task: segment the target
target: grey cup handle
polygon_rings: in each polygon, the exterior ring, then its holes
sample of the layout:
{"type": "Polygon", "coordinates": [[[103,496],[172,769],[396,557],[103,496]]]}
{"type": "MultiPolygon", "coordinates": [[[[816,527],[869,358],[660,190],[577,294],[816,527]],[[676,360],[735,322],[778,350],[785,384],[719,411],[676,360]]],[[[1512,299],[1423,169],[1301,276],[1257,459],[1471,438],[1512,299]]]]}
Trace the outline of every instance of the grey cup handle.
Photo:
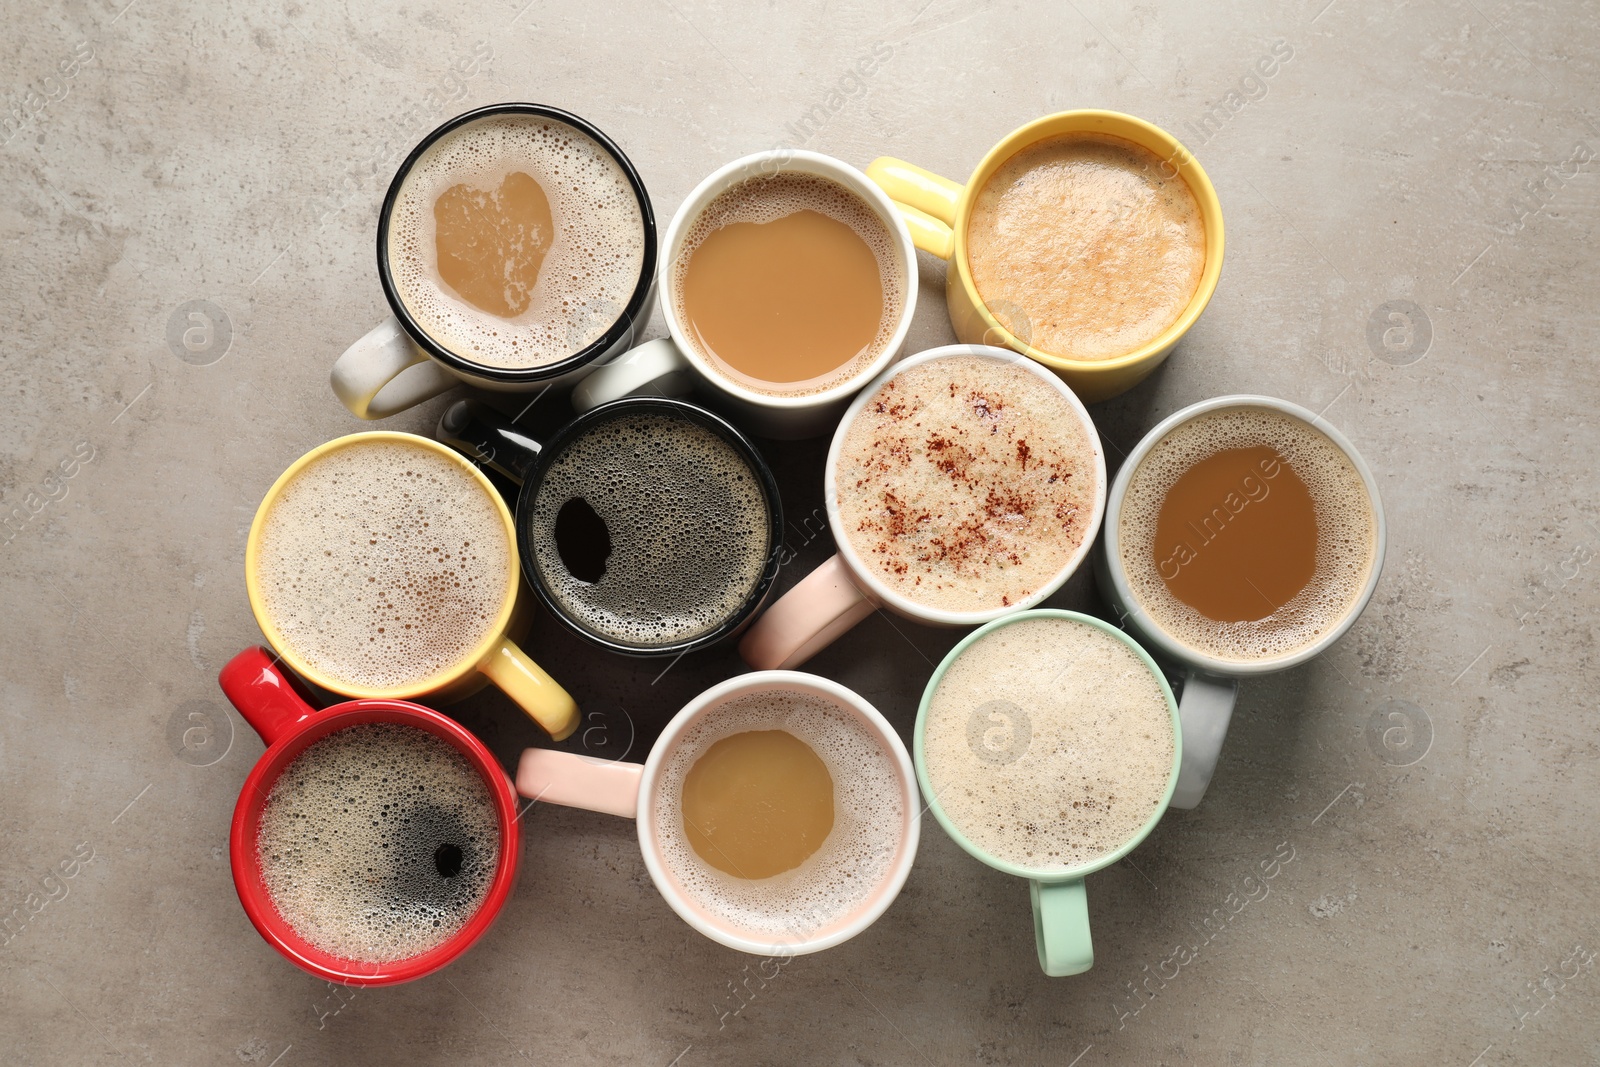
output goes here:
{"type": "Polygon", "coordinates": [[[1182,736],[1182,756],[1178,780],[1169,806],[1185,810],[1195,808],[1204,796],[1216,768],[1221,748],[1229,727],[1238,689],[1237,681],[1191,670],[1187,671],[1179,708],[1182,736]]]}

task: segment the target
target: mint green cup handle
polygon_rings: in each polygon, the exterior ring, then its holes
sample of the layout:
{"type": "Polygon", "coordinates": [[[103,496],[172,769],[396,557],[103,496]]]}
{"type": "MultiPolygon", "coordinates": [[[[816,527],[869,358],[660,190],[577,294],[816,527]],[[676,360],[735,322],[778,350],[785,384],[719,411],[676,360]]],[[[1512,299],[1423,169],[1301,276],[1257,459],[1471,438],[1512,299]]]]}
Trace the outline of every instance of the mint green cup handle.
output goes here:
{"type": "Polygon", "coordinates": [[[1061,977],[1079,974],[1090,970],[1093,964],[1093,951],[1084,880],[1055,883],[1030,882],[1038,954],[1041,966],[1048,976],[1061,977]]]}

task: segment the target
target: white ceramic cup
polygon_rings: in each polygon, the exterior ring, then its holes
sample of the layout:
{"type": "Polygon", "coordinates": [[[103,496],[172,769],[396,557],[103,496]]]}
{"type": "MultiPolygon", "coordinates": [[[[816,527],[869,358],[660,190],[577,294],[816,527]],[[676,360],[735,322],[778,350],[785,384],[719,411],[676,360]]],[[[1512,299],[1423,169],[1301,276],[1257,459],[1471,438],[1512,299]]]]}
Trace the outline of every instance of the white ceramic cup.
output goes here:
{"type": "Polygon", "coordinates": [[[774,150],[743,157],[725,165],[703,180],[679,207],[667,229],[659,262],[657,286],[670,337],[650,341],[589,373],[573,392],[573,404],[580,412],[627,395],[648,394],[678,395],[693,386],[707,403],[755,435],[781,439],[798,439],[825,434],[856,393],[891,363],[904,342],[916,306],[918,287],[916,250],[902,214],[879,187],[859,171],[838,159],[810,151],[774,150]],[[822,392],[803,395],[776,395],[751,390],[716,370],[696,349],[676,311],[674,277],[676,264],[686,238],[708,204],[725,190],[744,181],[782,173],[810,174],[826,178],[855,194],[878,215],[892,237],[896,267],[904,280],[902,311],[893,333],[879,356],[853,376],[822,392]]]}
{"type": "Polygon", "coordinates": [[[886,911],[900,891],[910,871],[919,841],[921,802],[910,756],[894,729],[872,705],[850,689],[827,679],[799,672],[773,671],[742,675],[708,689],[685,706],[668,724],[642,765],[532,747],[522,753],[516,778],[517,792],[535,801],[579,808],[635,819],[644,863],[656,887],[671,908],[691,926],[714,941],[741,951],[764,956],[808,954],[837,945],[861,933],[886,911]],[[902,823],[895,853],[880,880],[853,908],[817,927],[797,928],[780,935],[745,929],[717,917],[692,896],[665,857],[659,830],[664,821],[679,816],[678,800],[661,787],[662,771],[686,732],[737,697],[777,690],[797,691],[819,697],[857,719],[877,741],[894,767],[902,823]]]}
{"type": "Polygon", "coordinates": [[[740,651],[747,664],[759,670],[797,667],[882,606],[918,622],[945,627],[972,627],[1039,605],[1063,585],[1089,553],[1105,513],[1107,476],[1100,438],[1083,403],[1061,379],[1037,363],[1011,350],[979,345],[950,345],[918,353],[891,367],[861,391],[838,424],[826,462],[824,498],[838,553],[796,584],[755,622],[740,642],[740,651]],[[1060,571],[1031,595],[1007,606],[979,611],[952,611],[926,607],[891,589],[870,571],[843,530],[838,497],[837,470],[846,436],[855,417],[886,381],[910,368],[954,356],[976,356],[1013,366],[1037,377],[1059,393],[1080,424],[1093,452],[1094,508],[1080,545],[1060,571]]]}
{"type": "Polygon", "coordinates": [[[1099,587],[1125,629],[1131,630],[1158,658],[1179,665],[1185,677],[1178,708],[1182,727],[1182,764],[1170,807],[1191,810],[1199,804],[1212,778],[1231,719],[1240,679],[1294,668],[1320,654],[1346,632],[1363,611],[1380,577],[1385,549],[1386,525],[1378,488],[1369,468],[1349,440],[1319,416],[1287,401],[1259,395],[1228,395],[1200,402],[1176,412],[1156,425],[1129,454],[1110,491],[1102,549],[1096,553],[1095,568],[1099,587]],[[1344,453],[1365,484],[1375,522],[1374,559],[1360,593],[1347,612],[1318,641],[1278,657],[1246,661],[1219,658],[1186,645],[1163,629],[1134,597],[1120,557],[1119,534],[1122,505],[1134,473],[1153,448],[1175,428],[1205,413],[1240,407],[1273,410],[1315,427],[1344,453]]]}

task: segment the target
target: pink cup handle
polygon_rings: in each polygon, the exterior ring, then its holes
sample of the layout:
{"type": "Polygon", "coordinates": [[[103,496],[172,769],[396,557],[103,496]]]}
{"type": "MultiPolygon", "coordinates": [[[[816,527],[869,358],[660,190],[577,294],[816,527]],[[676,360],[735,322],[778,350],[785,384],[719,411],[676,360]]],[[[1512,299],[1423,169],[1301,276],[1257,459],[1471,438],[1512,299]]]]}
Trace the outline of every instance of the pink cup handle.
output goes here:
{"type": "Polygon", "coordinates": [[[515,786],[521,795],[537,802],[550,803],[605,813],[631,819],[637,816],[643,765],[530,747],[521,754],[515,786]]]}
{"type": "Polygon", "coordinates": [[[741,656],[755,670],[790,669],[798,667],[875,611],[876,607],[857,587],[839,556],[835,555],[807,576],[769,608],[745,634],[739,645],[741,656]]]}

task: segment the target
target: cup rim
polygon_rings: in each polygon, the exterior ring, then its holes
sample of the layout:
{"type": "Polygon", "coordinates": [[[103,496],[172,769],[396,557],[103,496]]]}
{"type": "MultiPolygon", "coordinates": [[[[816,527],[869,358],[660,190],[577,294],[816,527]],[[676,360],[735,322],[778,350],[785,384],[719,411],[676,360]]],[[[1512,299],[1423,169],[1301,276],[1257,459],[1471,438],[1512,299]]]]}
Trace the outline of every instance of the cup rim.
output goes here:
{"type": "Polygon", "coordinates": [[[912,619],[943,626],[967,626],[981,624],[1038,606],[1062,587],[1079,569],[1095,544],[1106,513],[1109,488],[1102,439],[1081,398],[1054,373],[1020,352],[986,345],[952,344],[925,350],[898,361],[863,387],[844,413],[835,430],[824,469],[824,501],[837,552],[855,582],[872,602],[887,606],[912,619]],[[955,611],[926,607],[893,590],[871,572],[848,537],[843,534],[838,499],[837,467],[844,440],[855,418],[885,382],[908,369],[926,363],[957,356],[975,356],[1014,365],[1049,384],[1064,397],[1083,427],[1093,451],[1096,488],[1093,512],[1081,542],[1061,571],[1032,594],[1011,605],[977,611],[955,611]]]}
{"type": "Polygon", "coordinates": [[[1362,456],[1344,434],[1316,413],[1283,399],[1257,394],[1228,394],[1197,402],[1170,414],[1147,433],[1129,454],[1110,489],[1102,550],[1119,609],[1147,640],[1168,658],[1216,676],[1241,677],[1272,673],[1300,665],[1320,654],[1345,634],[1364,611],[1382,574],[1388,528],[1376,480],[1362,456]],[[1373,558],[1360,592],[1345,615],[1316,641],[1278,657],[1255,661],[1233,661],[1195,650],[1178,641],[1156,622],[1134,596],[1121,563],[1119,525],[1123,502],[1133,475],[1146,456],[1175,428],[1201,415],[1222,409],[1254,407],[1274,411],[1297,419],[1323,434],[1341,450],[1360,476],[1368,494],[1375,525],[1373,558]]]}
{"type": "Polygon", "coordinates": [[[1032,609],[992,621],[969,634],[946,654],[927,683],[919,704],[913,735],[913,752],[918,784],[928,809],[957,846],[985,864],[1004,873],[1045,884],[1076,881],[1116,863],[1142,843],[1166,814],[1175,789],[1182,761],[1182,729],[1178,705],[1168,681],[1153,657],[1133,638],[1107,622],[1082,613],[1061,609],[1032,609]],[[1115,637],[1129,647],[1157,680],[1166,699],[1173,733],[1173,758],[1162,800],[1136,833],[1116,849],[1079,866],[1060,870],[1031,868],[999,858],[980,848],[956,827],[940,803],[927,776],[925,746],[927,713],[932,697],[949,668],[975,642],[1004,626],[1039,618],[1063,619],[1089,625],[1115,637]]]}
{"type": "Polygon", "coordinates": [[[678,655],[708,647],[739,631],[755,616],[770,594],[777,574],[776,560],[783,543],[784,519],[780,492],[770,466],[751,441],[725,418],[695,403],[676,398],[643,396],[631,396],[605,403],[576,416],[542,444],[534,467],[530,470],[519,493],[515,518],[517,550],[530,586],[546,609],[570,631],[604,649],[628,656],[650,658],[678,655]],[[549,466],[576,437],[600,421],[625,415],[630,411],[670,412],[715,432],[743,456],[756,473],[769,508],[769,533],[765,560],[758,583],[738,610],[711,630],[665,645],[635,646],[605,636],[572,619],[546,585],[538,567],[531,534],[534,501],[549,466]]]}
{"type": "Polygon", "coordinates": [[[731,678],[702,692],[680,710],[661,733],[644,763],[639,789],[637,832],[643,859],[654,884],[673,911],[698,932],[724,946],[755,955],[804,955],[841,944],[868,929],[895,902],[912,869],[920,838],[920,808],[914,768],[906,747],[892,726],[873,705],[851,689],[829,679],[803,672],[777,670],[751,672],[731,678]],[[847,922],[835,925],[827,934],[790,943],[774,935],[769,938],[746,936],[710,921],[702,911],[690,905],[679,890],[657,844],[652,801],[663,764],[685,731],[705,713],[740,692],[774,688],[800,689],[823,696],[839,706],[852,710],[882,744],[897,772],[905,814],[904,833],[894,862],[878,885],[875,898],[847,922]]]}
{"type": "Polygon", "coordinates": [[[380,430],[351,433],[316,446],[295,460],[272,484],[258,506],[248,534],[245,555],[246,591],[253,615],[273,652],[301,677],[322,688],[352,699],[404,700],[434,692],[465,677],[496,648],[504,638],[511,623],[521,577],[515,521],[497,489],[479,469],[454,450],[427,437],[399,431],[380,430]],[[310,464],[334,451],[378,440],[395,441],[433,451],[468,471],[500,515],[509,547],[507,584],[495,621],[472,651],[445,669],[411,684],[387,687],[358,686],[336,678],[312,666],[287,641],[266,609],[259,574],[261,542],[268,512],[290,482],[310,464]]]}
{"type": "Polygon", "coordinates": [[[904,219],[887,195],[861,172],[833,156],[801,149],[773,149],[737,158],[711,172],[683,200],[666,229],[657,268],[661,310],[674,343],[702,380],[748,405],[776,411],[802,411],[820,408],[853,395],[892,362],[909,332],[917,303],[919,279],[916,249],[904,219]],[[858,373],[823,391],[796,395],[776,395],[757,392],[734,381],[706,363],[680,323],[674,306],[672,276],[680,239],[714,197],[741,180],[792,169],[830,179],[869,204],[889,230],[904,270],[903,304],[896,328],[878,356],[858,373]]]}
{"type": "Polygon", "coordinates": [[[648,192],[631,160],[613,140],[592,123],[572,113],[552,106],[525,102],[507,102],[478,107],[451,118],[427,134],[402,161],[390,183],[379,212],[376,245],[380,286],[392,313],[413,342],[433,358],[457,373],[506,385],[529,385],[552,379],[587,364],[633,334],[642,323],[654,281],[657,256],[657,228],[648,192]],[[480,363],[454,352],[431,336],[417,321],[401,298],[388,261],[387,248],[390,219],[406,178],[420,157],[445,135],[471,122],[502,115],[530,115],[566,124],[594,141],[614,159],[627,179],[640,208],[643,233],[643,255],[636,284],[622,312],[598,339],[561,359],[532,368],[509,368],[480,363]]]}
{"type": "Polygon", "coordinates": [[[1220,278],[1225,244],[1223,216],[1216,189],[1196,157],[1172,134],[1150,122],[1126,113],[1103,109],[1074,109],[1036,118],[1008,134],[983,156],[961,191],[952,228],[954,242],[950,261],[985,328],[984,338],[997,337],[1001,345],[1014,349],[1050,368],[1077,373],[1107,373],[1142,364],[1172,347],[1196,322],[1214,294],[1220,278]],[[997,320],[979,292],[971,273],[967,252],[967,232],[974,203],[984,183],[1003,162],[1035,142],[1066,132],[1057,128],[1066,121],[1084,124],[1081,133],[1098,133],[1090,124],[1100,122],[1131,125],[1168,149],[1166,161],[1182,176],[1198,204],[1206,229],[1206,256],[1199,283],[1183,313],[1161,334],[1126,354],[1102,360],[1073,359],[1037,348],[1015,336],[997,320]]]}
{"type": "Polygon", "coordinates": [[[503,769],[485,745],[464,727],[439,712],[407,701],[387,699],[354,699],[309,714],[267,748],[254,765],[241,788],[230,825],[230,866],[236,892],[246,915],[261,937],[297,966],[316,976],[349,985],[384,986],[415,980],[443,967],[470,949],[491,926],[514,889],[519,864],[520,840],[516,794],[503,769]],[[260,813],[280,773],[311,745],[342,729],[378,722],[396,723],[424,730],[444,740],[464,756],[483,779],[497,814],[500,856],[483,902],[457,933],[443,943],[418,955],[384,963],[363,963],[334,956],[305,941],[278,911],[261,879],[254,849],[258,840],[260,813]]]}

